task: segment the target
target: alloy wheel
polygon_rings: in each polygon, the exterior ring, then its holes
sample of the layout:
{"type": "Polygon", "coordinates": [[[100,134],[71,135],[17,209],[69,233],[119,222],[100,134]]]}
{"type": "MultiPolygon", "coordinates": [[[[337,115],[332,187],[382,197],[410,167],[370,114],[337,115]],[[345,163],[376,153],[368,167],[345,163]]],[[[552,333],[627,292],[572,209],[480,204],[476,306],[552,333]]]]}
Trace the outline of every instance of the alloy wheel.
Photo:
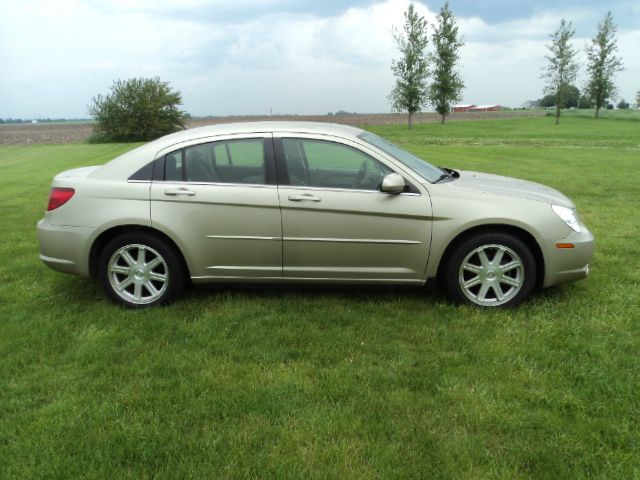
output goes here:
{"type": "Polygon", "coordinates": [[[524,263],[518,254],[511,248],[504,245],[494,244],[480,246],[471,251],[463,260],[458,271],[458,281],[463,294],[471,302],[481,306],[496,306],[504,304],[513,299],[521,289],[524,283],[525,275],[524,263]]]}
{"type": "Polygon", "coordinates": [[[108,262],[107,271],[108,280],[114,292],[125,301],[141,305],[151,303],[162,297],[167,290],[169,279],[169,270],[165,259],[155,250],[148,246],[140,244],[128,244],[115,251],[108,262]]]}

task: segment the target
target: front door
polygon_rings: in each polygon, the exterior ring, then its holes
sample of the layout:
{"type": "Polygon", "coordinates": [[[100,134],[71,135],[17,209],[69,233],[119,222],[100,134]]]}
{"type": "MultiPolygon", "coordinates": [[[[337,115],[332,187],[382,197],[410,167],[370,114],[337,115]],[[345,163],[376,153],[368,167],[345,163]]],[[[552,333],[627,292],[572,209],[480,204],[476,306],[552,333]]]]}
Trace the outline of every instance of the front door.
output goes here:
{"type": "Polygon", "coordinates": [[[283,276],[320,281],[329,279],[358,282],[395,281],[402,283],[418,283],[422,281],[428,258],[431,236],[431,206],[426,189],[414,187],[413,191],[394,195],[380,192],[379,186],[383,176],[394,171],[391,167],[346,140],[320,137],[281,134],[275,138],[280,180],[278,192],[282,215],[283,247],[283,276]]]}

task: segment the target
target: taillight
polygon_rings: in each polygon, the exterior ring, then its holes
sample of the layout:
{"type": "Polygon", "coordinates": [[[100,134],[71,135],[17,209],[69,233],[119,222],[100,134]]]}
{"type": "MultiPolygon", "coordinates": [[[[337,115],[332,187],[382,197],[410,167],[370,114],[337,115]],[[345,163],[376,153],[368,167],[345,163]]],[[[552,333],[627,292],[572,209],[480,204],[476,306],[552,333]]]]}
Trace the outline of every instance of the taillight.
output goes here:
{"type": "Polygon", "coordinates": [[[52,187],[49,197],[47,208],[47,211],[51,211],[58,208],[66,203],[74,196],[75,190],[71,188],[52,187]]]}

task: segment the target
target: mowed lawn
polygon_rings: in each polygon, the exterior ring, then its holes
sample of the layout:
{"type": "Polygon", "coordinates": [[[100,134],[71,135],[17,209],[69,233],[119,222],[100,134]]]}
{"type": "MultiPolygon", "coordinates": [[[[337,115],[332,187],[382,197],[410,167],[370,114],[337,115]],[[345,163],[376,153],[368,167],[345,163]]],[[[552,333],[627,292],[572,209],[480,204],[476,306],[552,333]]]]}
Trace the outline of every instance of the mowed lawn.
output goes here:
{"type": "Polygon", "coordinates": [[[146,311],[125,311],[107,301],[95,282],[49,271],[38,260],[34,224],[41,218],[53,174],[69,168],[104,163],[133,145],[0,146],[2,181],[0,233],[0,478],[509,478],[639,478],[640,469],[640,121],[566,117],[558,127],[548,118],[420,124],[410,131],[402,126],[375,127],[374,131],[439,165],[497,173],[545,183],[569,194],[598,240],[590,277],[584,281],[543,291],[516,310],[485,310],[453,306],[437,290],[387,289],[190,288],[184,299],[166,308],[146,311]]]}

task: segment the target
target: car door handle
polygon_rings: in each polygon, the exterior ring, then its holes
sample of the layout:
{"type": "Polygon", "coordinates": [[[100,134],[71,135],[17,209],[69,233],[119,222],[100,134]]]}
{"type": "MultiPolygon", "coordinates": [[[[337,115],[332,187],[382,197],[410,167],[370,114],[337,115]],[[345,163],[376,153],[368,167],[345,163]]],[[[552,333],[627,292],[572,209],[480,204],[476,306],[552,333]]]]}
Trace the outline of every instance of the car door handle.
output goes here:
{"type": "Polygon", "coordinates": [[[303,194],[299,195],[289,195],[287,200],[296,202],[305,201],[320,202],[322,198],[309,194],[303,194]]]}
{"type": "Polygon", "coordinates": [[[195,192],[186,188],[177,188],[175,189],[166,189],[164,190],[164,194],[168,196],[176,196],[180,195],[193,196],[195,195],[195,192]]]}

